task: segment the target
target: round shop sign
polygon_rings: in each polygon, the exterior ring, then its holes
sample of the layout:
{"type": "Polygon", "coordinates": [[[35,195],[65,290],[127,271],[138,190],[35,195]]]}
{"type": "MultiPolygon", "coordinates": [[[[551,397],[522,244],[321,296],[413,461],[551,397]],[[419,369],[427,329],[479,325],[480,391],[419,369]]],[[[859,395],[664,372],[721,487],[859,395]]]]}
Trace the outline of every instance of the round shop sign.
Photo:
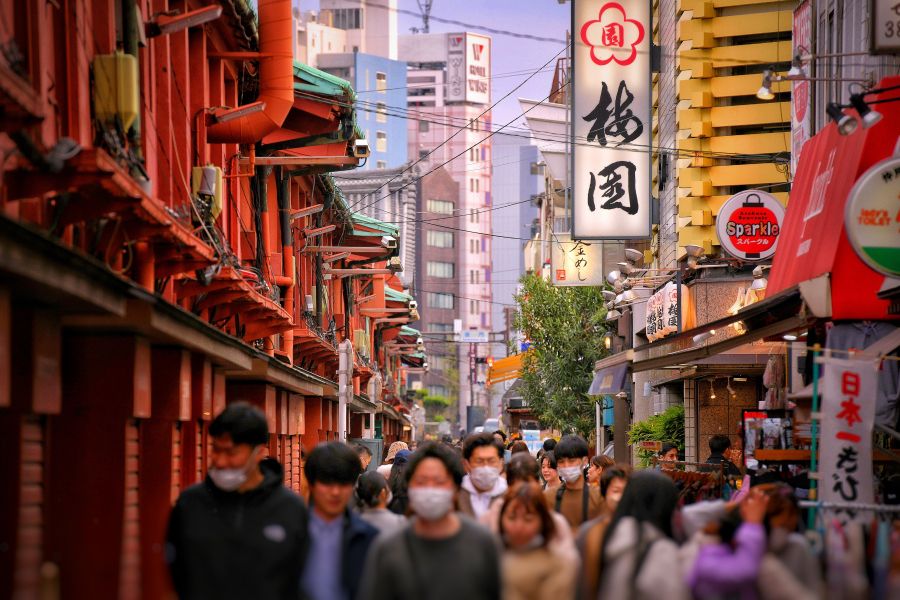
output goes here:
{"type": "Polygon", "coordinates": [[[731,255],[742,260],[755,261],[767,259],[774,254],[784,218],[784,209],[780,202],[771,194],[758,190],[745,190],[734,195],[725,202],[717,217],[716,228],[721,246],[731,255]]]}
{"type": "Polygon", "coordinates": [[[893,157],[878,163],[865,172],[857,181],[850,193],[845,210],[845,227],[850,243],[863,262],[876,271],[890,277],[900,277],[900,157],[893,157]]]}

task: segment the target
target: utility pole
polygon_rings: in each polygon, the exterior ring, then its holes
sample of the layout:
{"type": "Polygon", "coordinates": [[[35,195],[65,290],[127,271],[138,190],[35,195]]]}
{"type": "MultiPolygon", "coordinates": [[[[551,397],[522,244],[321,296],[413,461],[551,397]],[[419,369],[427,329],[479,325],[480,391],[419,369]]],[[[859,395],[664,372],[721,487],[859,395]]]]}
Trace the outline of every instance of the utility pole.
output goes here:
{"type": "Polygon", "coordinates": [[[421,29],[415,27],[410,30],[414,33],[423,33],[427,34],[430,33],[430,14],[434,0],[417,0],[418,5],[421,13],[423,25],[421,29]]]}

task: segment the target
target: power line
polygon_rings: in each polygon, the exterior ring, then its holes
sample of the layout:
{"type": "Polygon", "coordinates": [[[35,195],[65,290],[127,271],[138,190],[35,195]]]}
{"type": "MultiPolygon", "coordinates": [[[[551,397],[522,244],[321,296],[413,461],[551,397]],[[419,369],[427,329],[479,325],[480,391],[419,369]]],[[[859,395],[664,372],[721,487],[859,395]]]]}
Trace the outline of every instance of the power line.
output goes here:
{"type": "MultiPolygon", "coordinates": [[[[459,129],[452,135],[425,155],[420,157],[413,163],[406,167],[387,182],[368,195],[376,193],[380,188],[385,186],[432,154],[447,143],[463,130],[459,129]]],[[[532,73],[500,99],[489,106],[475,118],[479,119],[521,87],[528,81],[537,74],[538,70],[532,73]]],[[[543,69],[559,56],[563,52],[568,48],[568,45],[540,67],[543,69]]],[[[359,199],[347,208],[350,211],[363,200],[359,199]]],[[[398,189],[403,189],[410,184],[406,184],[398,189]]],[[[378,198],[377,202],[385,198],[378,198]]]]}

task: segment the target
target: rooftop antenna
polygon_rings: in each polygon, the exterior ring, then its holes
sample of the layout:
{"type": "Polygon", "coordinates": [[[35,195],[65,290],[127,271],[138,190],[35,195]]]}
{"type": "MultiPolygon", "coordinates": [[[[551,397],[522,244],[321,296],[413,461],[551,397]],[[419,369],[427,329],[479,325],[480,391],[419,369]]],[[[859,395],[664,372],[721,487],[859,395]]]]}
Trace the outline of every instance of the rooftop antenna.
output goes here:
{"type": "Polygon", "coordinates": [[[422,28],[412,27],[411,30],[412,33],[423,33],[427,34],[431,32],[429,26],[430,14],[434,0],[416,0],[421,13],[423,26],[422,28]]]}

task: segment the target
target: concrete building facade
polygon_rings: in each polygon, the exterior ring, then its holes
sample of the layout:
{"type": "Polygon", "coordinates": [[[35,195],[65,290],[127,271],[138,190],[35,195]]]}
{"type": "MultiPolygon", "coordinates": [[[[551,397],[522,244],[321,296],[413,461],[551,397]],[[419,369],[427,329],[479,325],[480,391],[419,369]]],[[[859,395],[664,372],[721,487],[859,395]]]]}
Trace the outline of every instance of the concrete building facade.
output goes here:
{"type": "MultiPolygon", "coordinates": [[[[494,326],[491,308],[492,296],[491,270],[492,238],[492,140],[488,136],[492,128],[490,105],[490,37],[466,33],[402,35],[399,40],[399,58],[408,63],[409,157],[418,161],[424,173],[441,164],[459,186],[453,215],[458,222],[455,245],[457,257],[456,272],[459,288],[455,309],[463,329],[492,331],[494,326]]],[[[487,407],[488,396],[484,386],[486,367],[475,360],[471,353],[483,359],[489,352],[488,344],[459,347],[460,372],[459,377],[460,421],[465,422],[465,406],[469,403],[487,407]]],[[[423,252],[427,265],[430,250],[426,243],[423,252]]],[[[438,223],[443,224],[452,215],[444,215],[438,223]]]]}

